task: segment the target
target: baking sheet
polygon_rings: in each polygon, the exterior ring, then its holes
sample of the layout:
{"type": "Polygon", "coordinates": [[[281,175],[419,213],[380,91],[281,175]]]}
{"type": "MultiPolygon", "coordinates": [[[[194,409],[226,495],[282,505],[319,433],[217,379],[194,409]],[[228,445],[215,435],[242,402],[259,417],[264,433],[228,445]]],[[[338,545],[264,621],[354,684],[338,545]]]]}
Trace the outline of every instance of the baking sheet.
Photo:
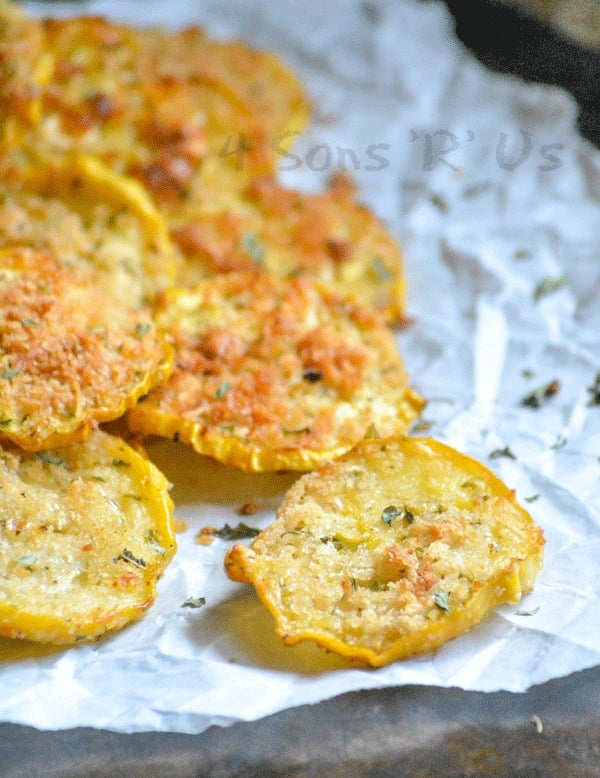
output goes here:
{"type": "MultiPolygon", "coordinates": [[[[190,527],[179,536],[180,552],[161,583],[159,600],[145,620],[100,643],[53,653],[4,641],[0,646],[0,719],[47,729],[89,726],[115,730],[199,732],[212,725],[259,718],[277,711],[359,689],[412,684],[450,686],[482,691],[524,691],[532,685],[600,663],[600,626],[598,622],[600,530],[600,406],[589,403],[600,362],[600,255],[600,154],[576,135],[576,104],[562,91],[488,73],[456,40],[448,10],[438,2],[306,3],[278,2],[139,3],[86,2],[84,10],[139,22],[142,7],[144,22],[199,23],[216,36],[239,37],[280,54],[304,79],[318,112],[312,125],[290,155],[281,155],[280,172],[283,182],[317,191],[335,171],[345,167],[359,184],[362,199],[383,219],[405,247],[413,325],[397,337],[415,388],[430,400],[424,414],[426,432],[484,461],[515,489],[547,536],[545,564],[534,590],[519,606],[503,606],[475,630],[433,653],[377,670],[356,669],[310,645],[286,648],[274,637],[271,619],[250,589],[228,581],[221,569],[226,540],[200,547],[193,540],[200,526],[238,523],[237,507],[250,500],[262,508],[245,522],[266,526],[293,475],[245,476],[165,442],[152,447],[149,452],[173,482],[177,513],[190,527]],[[536,409],[522,404],[523,397],[553,381],[560,382],[560,390],[536,409]],[[186,597],[206,597],[203,609],[183,608],[186,597]]],[[[76,4],[26,4],[42,13],[71,13],[76,4]]]]}

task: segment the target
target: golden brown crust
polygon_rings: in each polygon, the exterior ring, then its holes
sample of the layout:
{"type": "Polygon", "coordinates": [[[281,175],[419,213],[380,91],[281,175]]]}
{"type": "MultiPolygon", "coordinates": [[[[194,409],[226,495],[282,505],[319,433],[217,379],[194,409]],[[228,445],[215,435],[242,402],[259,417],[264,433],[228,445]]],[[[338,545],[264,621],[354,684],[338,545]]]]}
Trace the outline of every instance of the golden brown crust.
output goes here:
{"type": "Polygon", "coordinates": [[[51,163],[39,159],[24,168],[13,168],[7,158],[0,160],[3,175],[0,184],[0,246],[23,246],[50,251],[56,258],[60,266],[71,270],[79,276],[92,280],[95,285],[130,306],[140,307],[152,301],[157,291],[172,283],[176,272],[176,257],[163,219],[144,189],[135,181],[112,171],[95,157],[75,156],[51,163]]]}
{"type": "Polygon", "coordinates": [[[283,187],[271,176],[255,177],[240,195],[233,193],[223,208],[195,212],[193,203],[183,207],[170,220],[172,237],[187,258],[182,280],[188,284],[216,273],[260,267],[271,275],[283,278],[304,275],[328,284],[339,293],[379,310],[390,323],[401,320],[405,313],[405,281],[401,249],[382,223],[370,212],[356,201],[354,189],[335,184],[322,194],[307,194],[283,187]]]}
{"type": "Polygon", "coordinates": [[[172,364],[171,348],[158,333],[148,311],[130,309],[98,291],[90,284],[59,268],[51,255],[31,249],[7,249],[0,253],[0,405],[2,412],[0,423],[0,438],[11,440],[30,451],[82,439],[97,423],[118,417],[143,394],[168,375],[172,364]]]}
{"type": "Polygon", "coordinates": [[[277,632],[288,645],[310,639],[347,657],[376,666],[432,648],[469,630],[500,602],[516,602],[531,586],[541,566],[544,541],[542,531],[516,501],[514,494],[483,465],[438,442],[429,439],[393,438],[365,441],[348,454],[299,479],[288,492],[274,522],[247,547],[237,543],[226,556],[226,571],[233,580],[254,584],[259,595],[275,617],[277,632]]]}
{"type": "Polygon", "coordinates": [[[274,179],[279,159],[303,129],[310,113],[307,99],[296,77],[271,54],[254,50],[239,41],[213,41],[196,27],[172,33],[150,28],[134,29],[102,19],[84,17],[43,22],[43,49],[52,62],[51,78],[39,87],[39,119],[31,130],[16,132],[10,148],[27,158],[27,148],[35,147],[53,155],[75,150],[99,156],[109,165],[140,180],[157,203],[181,252],[182,268],[178,283],[189,286],[215,273],[249,269],[258,260],[268,272],[280,277],[301,273],[333,285],[337,291],[381,311],[389,322],[401,322],[405,315],[405,287],[401,249],[382,223],[358,203],[346,181],[317,196],[281,188],[274,179]]]}
{"type": "Polygon", "coordinates": [[[243,272],[221,275],[190,290],[170,290],[164,294],[156,312],[157,325],[171,335],[176,349],[175,370],[167,383],[155,389],[127,415],[133,431],[174,437],[192,444],[199,451],[246,470],[310,469],[324,459],[346,451],[371,430],[383,435],[405,431],[424,403],[411,389],[392,333],[376,314],[302,278],[281,281],[258,273],[243,272]]]}

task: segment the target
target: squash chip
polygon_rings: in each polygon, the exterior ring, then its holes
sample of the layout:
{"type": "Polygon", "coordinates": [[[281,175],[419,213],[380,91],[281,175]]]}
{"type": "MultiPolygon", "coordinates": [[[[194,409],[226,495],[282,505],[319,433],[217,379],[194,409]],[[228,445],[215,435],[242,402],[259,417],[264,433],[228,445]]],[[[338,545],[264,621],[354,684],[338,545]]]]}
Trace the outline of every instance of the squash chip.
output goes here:
{"type": "Polygon", "coordinates": [[[82,440],[90,430],[100,422],[118,417],[152,387],[166,378],[172,367],[172,349],[162,336],[158,334],[149,312],[128,307],[95,289],[93,285],[60,268],[50,254],[33,249],[13,248],[0,251],[0,439],[8,439],[28,450],[35,450],[82,440]]]}
{"type": "MultiPolygon", "coordinates": [[[[18,14],[11,4],[0,7],[0,45],[23,26],[27,28],[37,44],[29,53],[23,46],[17,50],[25,64],[19,66],[18,92],[35,95],[35,121],[20,120],[26,144],[53,154],[74,151],[98,155],[121,172],[137,172],[158,199],[186,191],[193,181],[203,177],[203,165],[207,158],[218,159],[220,168],[244,168],[243,180],[251,170],[273,170],[276,149],[288,148],[291,140],[301,133],[310,116],[310,106],[299,79],[273,54],[255,50],[240,41],[215,41],[198,28],[173,31],[144,27],[135,28],[97,17],[33,20],[18,14]],[[46,60],[44,79],[34,76],[37,60],[46,60]]],[[[0,87],[8,97],[15,91],[10,68],[0,65],[0,87]]],[[[8,54],[13,54],[14,44],[4,42],[8,54]]],[[[13,112],[12,119],[18,121],[20,115],[13,112]]]]}
{"type": "Polygon", "coordinates": [[[39,94],[39,121],[14,131],[8,145],[11,155],[27,159],[27,148],[36,147],[44,156],[76,152],[95,155],[120,172],[138,178],[156,202],[180,251],[179,285],[192,285],[219,272],[247,269],[259,261],[265,271],[280,277],[301,273],[332,285],[336,290],[380,311],[390,323],[402,321],[405,315],[405,285],[401,249],[383,224],[355,199],[353,188],[344,182],[317,196],[280,187],[275,178],[280,160],[304,129],[310,115],[310,104],[297,77],[274,55],[253,49],[239,41],[213,41],[198,27],[175,31],[131,27],[95,17],[78,18],[38,21],[42,34],[41,49],[52,62],[51,78],[33,88],[26,69],[19,82],[39,94]]]}
{"type": "Polygon", "coordinates": [[[256,177],[239,195],[233,191],[225,208],[212,206],[198,210],[193,199],[184,205],[169,220],[172,236],[186,258],[181,283],[189,285],[215,273],[260,267],[270,275],[286,278],[301,274],[326,283],[339,293],[377,310],[391,323],[402,321],[405,315],[406,291],[402,252],[399,245],[380,220],[356,201],[354,187],[346,176],[335,176],[328,191],[317,194],[308,194],[283,187],[271,176],[256,177]]]}
{"type": "Polygon", "coordinates": [[[0,505],[0,635],[11,638],[58,644],[69,644],[96,638],[141,617],[155,600],[157,582],[174,555],[176,547],[168,482],[156,467],[118,438],[95,430],[85,443],[31,454],[9,446],[0,447],[0,490],[3,496],[0,505]]]}
{"type": "Polygon", "coordinates": [[[0,245],[18,245],[47,249],[55,255],[61,267],[71,269],[79,275],[90,279],[100,288],[124,303],[139,307],[152,301],[157,291],[171,284],[177,271],[177,262],[164,220],[144,188],[136,181],[113,172],[96,158],[85,156],[70,157],[51,163],[42,161],[31,152],[31,161],[26,168],[11,169],[9,161],[4,166],[4,175],[0,184],[0,245]]]}
{"type": "Polygon", "coordinates": [[[251,583],[275,619],[277,633],[289,646],[307,639],[357,662],[377,667],[438,646],[472,628],[497,604],[516,601],[531,588],[542,563],[544,533],[517,502],[514,493],[482,464],[433,439],[394,437],[365,441],[343,457],[301,477],[289,490],[274,522],[247,546],[235,544],[226,556],[226,571],[233,580],[251,583]]]}
{"type": "Polygon", "coordinates": [[[421,410],[424,402],[410,387],[393,334],[378,315],[305,278],[286,280],[271,278],[261,273],[241,272],[220,275],[191,289],[169,289],[159,298],[155,316],[158,327],[171,335],[176,353],[174,372],[166,383],[154,389],[127,414],[128,424],[134,432],[176,438],[193,446],[197,451],[247,471],[276,470],[310,470],[324,460],[348,450],[368,433],[385,435],[405,431],[421,410]]]}

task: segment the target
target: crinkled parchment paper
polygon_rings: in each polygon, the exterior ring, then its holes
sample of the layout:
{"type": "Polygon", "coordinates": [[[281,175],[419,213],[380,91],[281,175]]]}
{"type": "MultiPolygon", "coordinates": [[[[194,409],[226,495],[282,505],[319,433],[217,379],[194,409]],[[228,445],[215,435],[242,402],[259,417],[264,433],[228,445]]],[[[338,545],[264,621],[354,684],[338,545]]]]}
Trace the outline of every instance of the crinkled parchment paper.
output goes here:
{"type": "Polygon", "coordinates": [[[75,7],[136,22],[199,23],[216,36],[239,37],[280,54],[302,76],[317,109],[314,122],[290,155],[280,157],[282,181],[314,191],[336,170],[345,167],[359,183],[362,199],[382,218],[405,247],[413,326],[398,333],[398,342],[417,389],[430,400],[424,414],[430,434],[487,463],[512,487],[546,533],[545,565],[533,592],[518,606],[501,606],[474,631],[427,655],[377,670],[356,669],[308,644],[286,649],[274,635],[271,619],[251,588],[229,582],[221,568],[227,540],[200,547],[193,540],[200,526],[238,523],[237,507],[248,501],[259,503],[261,512],[244,520],[257,526],[268,525],[292,475],[241,475],[166,442],[151,449],[151,455],[172,481],[178,516],[187,520],[190,529],[179,535],[180,551],[161,584],[159,600],[143,621],[102,642],[53,653],[4,641],[0,647],[0,719],[51,729],[86,725],[123,731],[156,730],[199,732],[211,725],[255,719],[291,706],[318,701],[351,690],[412,683],[488,691],[517,690],[600,663],[600,406],[590,404],[600,360],[600,153],[581,140],[575,128],[576,105],[563,91],[489,73],[456,41],[450,16],[439,2],[246,2],[123,2],[28,4],[35,12],[72,13],[75,7]],[[561,389],[535,409],[522,403],[523,398],[556,380],[561,389]],[[206,606],[196,609],[181,606],[187,597],[206,597],[206,606]]]}

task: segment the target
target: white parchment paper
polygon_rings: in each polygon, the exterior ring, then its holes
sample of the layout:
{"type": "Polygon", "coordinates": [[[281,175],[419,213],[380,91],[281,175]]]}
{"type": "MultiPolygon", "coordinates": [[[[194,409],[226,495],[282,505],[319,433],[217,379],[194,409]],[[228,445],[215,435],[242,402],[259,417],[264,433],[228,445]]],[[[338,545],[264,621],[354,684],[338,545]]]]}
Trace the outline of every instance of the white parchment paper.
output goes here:
{"type": "Polygon", "coordinates": [[[143,621],[100,643],[53,653],[4,641],[0,645],[0,719],[50,729],[91,726],[129,732],[142,730],[200,732],[209,726],[259,718],[288,707],[315,702],[351,690],[415,683],[487,691],[523,691],[532,685],[600,663],[600,407],[589,404],[600,361],[600,153],[577,136],[575,102],[562,91],[487,72],[457,41],[446,6],[437,2],[310,2],[243,0],[188,2],[26,3],[33,12],[63,14],[78,8],[138,23],[199,24],[218,37],[239,37],[280,54],[303,78],[317,109],[314,122],[290,155],[280,157],[283,182],[316,191],[335,171],[345,167],[359,184],[362,198],[387,224],[405,248],[413,325],[397,338],[415,386],[430,401],[424,415],[428,433],[489,464],[517,493],[546,534],[545,565],[534,590],[519,606],[502,606],[470,633],[429,654],[376,670],[356,669],[310,645],[286,648],[274,636],[271,619],[251,589],[228,581],[222,567],[227,541],[199,547],[193,540],[200,526],[238,523],[237,508],[246,501],[257,502],[262,510],[245,521],[266,527],[293,475],[242,475],[166,442],[149,451],[173,483],[178,516],[187,520],[190,529],[179,535],[179,552],[161,584],[158,602],[143,621]],[[522,397],[556,379],[561,389],[538,410],[522,405],[522,397]],[[200,610],[181,607],[186,597],[206,597],[200,610]]]}

